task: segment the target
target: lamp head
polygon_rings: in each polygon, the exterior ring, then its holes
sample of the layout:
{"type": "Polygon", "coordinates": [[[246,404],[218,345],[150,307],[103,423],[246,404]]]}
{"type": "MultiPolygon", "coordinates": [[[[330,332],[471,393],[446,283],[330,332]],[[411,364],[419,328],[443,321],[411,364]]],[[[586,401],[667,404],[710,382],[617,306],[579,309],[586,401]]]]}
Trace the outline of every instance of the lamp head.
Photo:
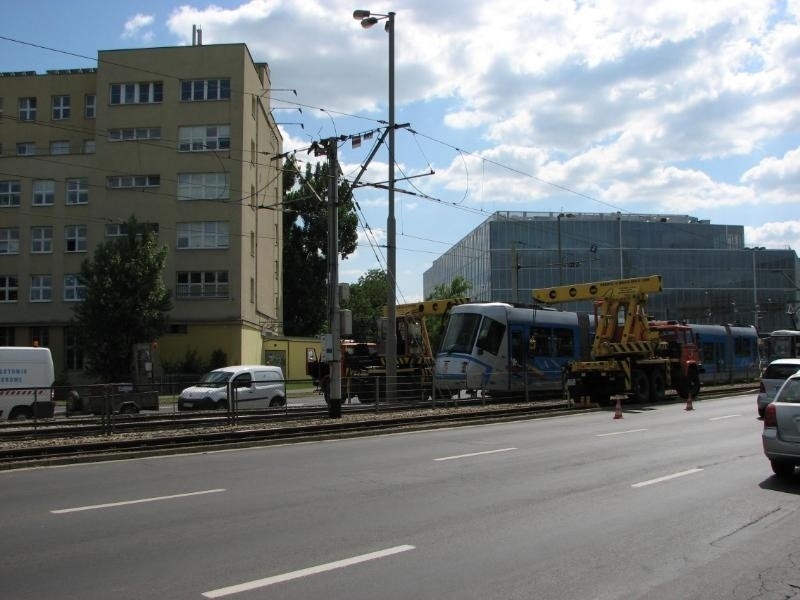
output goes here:
{"type": "Polygon", "coordinates": [[[361,20],[361,24],[362,28],[367,29],[368,29],[375,25],[378,21],[377,17],[371,16],[361,20]]]}
{"type": "Polygon", "coordinates": [[[353,18],[357,20],[362,20],[366,18],[370,17],[370,11],[368,10],[354,10],[353,14],[353,18]]]}

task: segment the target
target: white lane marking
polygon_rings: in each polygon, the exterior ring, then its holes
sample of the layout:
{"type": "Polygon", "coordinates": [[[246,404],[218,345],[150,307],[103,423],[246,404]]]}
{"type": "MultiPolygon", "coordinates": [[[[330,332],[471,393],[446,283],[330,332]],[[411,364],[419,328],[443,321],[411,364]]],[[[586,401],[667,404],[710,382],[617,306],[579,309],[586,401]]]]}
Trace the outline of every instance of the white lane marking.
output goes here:
{"type": "Polygon", "coordinates": [[[717,417],[709,418],[710,421],[714,421],[727,419],[739,417],[743,416],[740,414],[730,414],[732,415],[728,415],[717,417]]]}
{"type": "Polygon", "coordinates": [[[308,576],[355,565],[361,563],[385,557],[415,549],[413,545],[402,545],[337,561],[269,577],[202,593],[205,598],[218,598],[272,585],[308,576]]]}
{"type": "Polygon", "coordinates": [[[53,514],[61,514],[98,509],[111,508],[127,505],[174,499],[216,493],[225,492],[227,489],[213,489],[209,490],[155,497],[101,504],[54,510],[49,511],[53,514]]]}
{"type": "Polygon", "coordinates": [[[657,478],[641,482],[634,484],[630,487],[639,488],[673,479],[692,474],[699,472],[703,470],[702,468],[695,468],[688,470],[657,478]]]}
{"type": "Polygon", "coordinates": [[[436,458],[432,460],[436,461],[445,461],[471,457],[491,454],[516,450],[518,449],[514,447],[509,447],[511,448],[506,448],[487,451],[477,452],[458,455],[436,458]]]}
{"type": "Polygon", "coordinates": [[[645,428],[639,428],[641,429],[636,429],[621,431],[614,432],[601,434],[597,434],[596,437],[602,437],[620,435],[638,432],[649,431],[645,428]]]}

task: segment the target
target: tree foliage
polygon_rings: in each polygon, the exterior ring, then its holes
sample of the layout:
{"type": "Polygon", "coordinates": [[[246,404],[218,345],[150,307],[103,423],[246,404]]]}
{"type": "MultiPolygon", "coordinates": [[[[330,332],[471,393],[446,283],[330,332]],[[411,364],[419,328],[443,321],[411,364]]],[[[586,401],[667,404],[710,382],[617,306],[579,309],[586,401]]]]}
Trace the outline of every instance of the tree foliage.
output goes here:
{"type": "Polygon", "coordinates": [[[360,277],[358,281],[350,286],[350,296],[348,301],[342,303],[342,307],[351,309],[353,318],[353,339],[360,341],[376,341],[378,337],[377,319],[383,314],[383,308],[387,303],[388,289],[387,280],[385,271],[378,269],[373,269],[360,277]]]}
{"type": "MultiPolygon", "coordinates": [[[[448,284],[442,284],[435,286],[432,292],[428,295],[427,300],[452,298],[461,298],[468,297],[468,293],[473,285],[461,276],[457,276],[448,284]]],[[[445,319],[436,317],[432,318],[426,318],[426,325],[431,343],[434,353],[438,349],[444,332],[445,319]]]]}
{"type": "Polygon", "coordinates": [[[134,344],[151,342],[166,330],[167,314],[172,308],[171,297],[162,277],[168,251],[166,246],[159,246],[152,228],[131,216],[127,222],[127,235],[102,243],[96,247],[92,259],[83,260],[79,280],[86,290],[86,298],[74,307],[74,322],[80,336],[84,355],[87,359],[87,372],[105,381],[127,381],[131,378],[134,344]]]}
{"type": "MultiPolygon", "coordinates": [[[[307,165],[303,176],[294,160],[287,160],[284,165],[283,261],[284,331],[285,335],[306,336],[317,335],[326,329],[327,319],[328,267],[327,263],[328,245],[328,202],[329,168],[327,164],[307,165]]],[[[339,206],[338,210],[339,254],[343,260],[355,251],[357,242],[357,228],[358,220],[349,186],[345,181],[339,184],[338,194],[339,206]]]]}

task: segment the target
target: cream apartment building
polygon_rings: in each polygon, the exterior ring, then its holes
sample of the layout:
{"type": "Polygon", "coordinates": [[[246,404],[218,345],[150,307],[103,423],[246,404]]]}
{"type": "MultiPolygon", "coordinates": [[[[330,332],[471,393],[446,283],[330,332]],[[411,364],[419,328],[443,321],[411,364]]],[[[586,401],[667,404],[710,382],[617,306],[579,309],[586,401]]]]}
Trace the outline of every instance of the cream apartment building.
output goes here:
{"type": "Polygon", "coordinates": [[[70,322],[74,305],[86,295],[77,278],[82,263],[99,243],[125,233],[124,224],[131,215],[157,229],[159,242],[170,249],[164,279],[174,298],[169,332],[155,344],[162,360],[179,360],[191,349],[207,360],[216,348],[225,352],[230,363],[262,363],[262,336],[281,333],[282,180],[278,156],[282,151],[282,141],[269,107],[269,66],[254,62],[244,43],[100,51],[96,69],[0,73],[0,345],[42,345],[52,348],[57,373],[75,382],[83,379],[83,356],[70,322]]]}

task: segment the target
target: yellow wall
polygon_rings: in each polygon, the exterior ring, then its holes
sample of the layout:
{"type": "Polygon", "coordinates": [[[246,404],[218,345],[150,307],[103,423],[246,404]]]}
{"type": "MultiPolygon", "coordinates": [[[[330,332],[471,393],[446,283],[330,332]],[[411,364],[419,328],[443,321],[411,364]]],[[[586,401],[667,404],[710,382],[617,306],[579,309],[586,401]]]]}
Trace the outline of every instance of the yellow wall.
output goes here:
{"type": "Polygon", "coordinates": [[[288,381],[306,381],[311,382],[311,378],[306,373],[306,359],[308,349],[313,349],[318,357],[320,353],[320,340],[316,338],[295,338],[271,337],[263,340],[263,347],[265,359],[282,356],[285,364],[278,364],[276,360],[270,360],[269,364],[277,364],[284,368],[285,376],[288,381]]]}

